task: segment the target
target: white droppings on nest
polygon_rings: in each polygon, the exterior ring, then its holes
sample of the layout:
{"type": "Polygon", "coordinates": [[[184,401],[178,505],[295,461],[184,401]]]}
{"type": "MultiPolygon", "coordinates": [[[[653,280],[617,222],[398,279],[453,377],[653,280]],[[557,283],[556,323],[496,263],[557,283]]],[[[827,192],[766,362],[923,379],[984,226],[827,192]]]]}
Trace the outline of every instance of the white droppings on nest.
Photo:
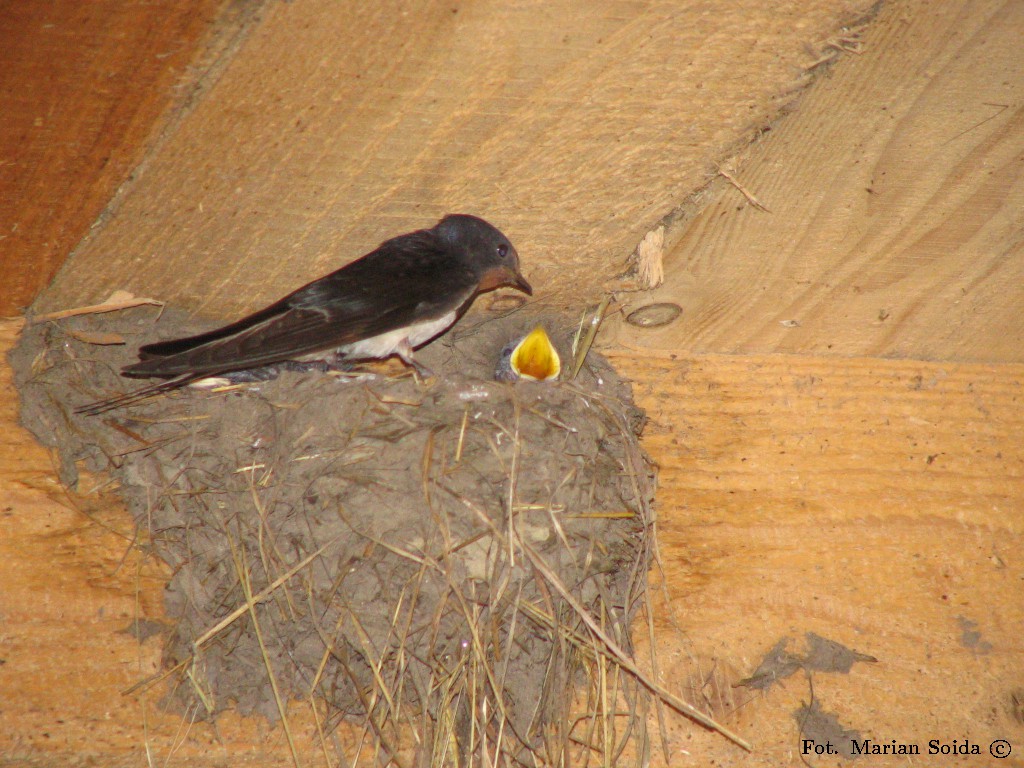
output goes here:
{"type": "Polygon", "coordinates": [[[466,402],[481,401],[488,399],[489,395],[488,389],[480,383],[468,383],[459,390],[458,395],[459,399],[466,402]]]}

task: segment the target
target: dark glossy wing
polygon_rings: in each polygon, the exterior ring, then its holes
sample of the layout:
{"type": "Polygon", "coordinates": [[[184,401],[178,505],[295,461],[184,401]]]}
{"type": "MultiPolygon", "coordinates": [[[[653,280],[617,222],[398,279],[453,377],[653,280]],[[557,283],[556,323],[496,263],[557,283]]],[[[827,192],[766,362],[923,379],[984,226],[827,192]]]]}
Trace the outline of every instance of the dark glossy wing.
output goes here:
{"type": "Polygon", "coordinates": [[[474,294],[478,285],[478,274],[461,254],[453,252],[429,229],[392,239],[357,261],[298,290],[278,302],[235,323],[198,336],[149,345],[140,350],[141,361],[124,369],[126,376],[179,376],[183,374],[207,375],[260,366],[332,349],[403,327],[417,321],[435,319],[464,305],[474,294]]]}

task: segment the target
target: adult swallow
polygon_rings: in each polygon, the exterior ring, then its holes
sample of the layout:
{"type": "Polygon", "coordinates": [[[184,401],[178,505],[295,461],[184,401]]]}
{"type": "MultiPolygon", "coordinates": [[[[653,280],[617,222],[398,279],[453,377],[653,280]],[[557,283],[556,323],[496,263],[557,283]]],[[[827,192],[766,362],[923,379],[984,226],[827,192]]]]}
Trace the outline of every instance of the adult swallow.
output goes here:
{"type": "Polygon", "coordinates": [[[502,286],[514,287],[532,295],[532,288],[520,272],[518,254],[508,239],[495,227],[476,216],[458,214],[446,216],[433,227],[394,237],[359,259],[300,288],[267,307],[229,325],[194,336],[150,344],[139,348],[140,361],[122,368],[122,375],[132,377],[161,377],[166,381],[76,409],[81,414],[96,414],[159,394],[207,377],[290,361],[383,359],[393,355],[417,369],[413,351],[448,330],[464,312],[478,293],[502,286]]]}

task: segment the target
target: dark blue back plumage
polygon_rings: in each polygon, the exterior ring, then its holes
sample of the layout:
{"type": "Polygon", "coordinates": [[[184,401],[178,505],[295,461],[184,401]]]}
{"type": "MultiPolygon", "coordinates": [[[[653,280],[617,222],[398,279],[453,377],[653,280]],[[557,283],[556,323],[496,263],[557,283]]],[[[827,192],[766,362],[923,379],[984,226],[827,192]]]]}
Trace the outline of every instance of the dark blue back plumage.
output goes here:
{"type": "Polygon", "coordinates": [[[402,330],[424,323],[458,317],[479,291],[509,284],[531,293],[530,285],[520,276],[517,252],[501,232],[482,219],[466,215],[450,215],[441,220],[435,227],[402,235],[385,242],[361,258],[294,291],[273,304],[231,324],[198,335],[148,344],[139,349],[140,361],[124,368],[122,374],[133,377],[162,377],[170,380],[78,409],[82,413],[97,413],[184,385],[197,379],[337,351],[344,354],[346,347],[385,334],[401,335],[402,330]]]}

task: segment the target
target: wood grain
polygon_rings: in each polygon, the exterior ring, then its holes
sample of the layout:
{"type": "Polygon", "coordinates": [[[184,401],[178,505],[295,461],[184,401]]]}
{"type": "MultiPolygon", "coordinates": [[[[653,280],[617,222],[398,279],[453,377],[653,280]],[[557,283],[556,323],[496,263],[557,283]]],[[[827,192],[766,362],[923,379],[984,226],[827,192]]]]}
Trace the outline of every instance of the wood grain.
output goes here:
{"type": "Polygon", "coordinates": [[[141,1],[102,0],[85,3],[5,3],[0,6],[0,49],[4,50],[0,78],[0,92],[3,96],[3,117],[0,124],[0,261],[3,267],[3,289],[0,293],[0,316],[11,316],[30,303],[55,274],[72,248],[80,241],[149,146],[154,125],[165,107],[183,95],[174,91],[220,7],[223,0],[179,0],[157,4],[141,1]]]}
{"type": "MultiPolygon", "coordinates": [[[[809,630],[878,658],[877,664],[857,664],[849,675],[815,673],[813,690],[821,705],[870,739],[927,742],[930,738],[1019,739],[1024,728],[1011,717],[1011,694],[1024,686],[1020,665],[1022,622],[1024,469],[1019,440],[1024,428],[1024,367],[788,356],[616,355],[614,363],[636,382],[636,396],[651,418],[643,443],[661,467],[657,510],[663,571],[655,570],[656,634],[663,683],[700,705],[706,699],[715,715],[756,743],[756,752],[741,759],[747,767],[798,764],[799,733],[791,712],[810,696],[800,675],[761,695],[733,687],[782,636],[790,637],[795,652],[809,630]]],[[[163,573],[131,550],[132,522],[112,499],[70,495],[58,485],[47,454],[16,423],[9,368],[0,369],[0,582],[4,631],[0,637],[5,706],[0,709],[0,754],[55,765],[78,754],[102,755],[104,764],[137,764],[144,749],[196,765],[289,765],[282,733],[257,719],[220,718],[216,729],[161,711],[158,694],[124,698],[120,692],[157,668],[159,642],[138,645],[124,630],[135,617],[161,620],[163,573]]],[[[669,719],[671,765],[703,765],[741,760],[737,748],[683,720],[669,719]]],[[[319,764],[313,723],[298,703],[295,719],[310,764],[319,764]]],[[[19,323],[0,322],[0,354],[13,342],[19,323]]]]}
{"type": "MultiPolygon", "coordinates": [[[[780,638],[791,637],[790,650],[799,652],[809,631],[878,658],[878,663],[855,665],[849,675],[814,673],[814,694],[820,705],[868,739],[919,743],[925,756],[929,739],[969,739],[986,747],[996,737],[1018,742],[1024,729],[1012,716],[1012,693],[1022,685],[1020,628],[1023,624],[1024,468],[1020,435],[1024,433],[1024,366],[956,364],[792,356],[615,355],[616,366],[634,379],[636,396],[651,418],[643,443],[660,465],[657,509],[664,584],[670,603],[660,602],[656,626],[665,682],[698,703],[707,696],[714,714],[757,744],[744,766],[798,765],[799,731],[792,712],[811,696],[802,674],[763,694],[736,688],[780,638]]],[[[677,723],[675,745],[692,753],[678,764],[701,764],[728,751],[707,733],[677,723]]]]}
{"type": "Polygon", "coordinates": [[[722,179],[708,196],[712,202],[671,236],[676,241],[665,257],[666,283],[638,301],[675,301],[685,309],[681,321],[661,330],[622,329],[625,345],[675,350],[747,353],[778,352],[1012,362],[1024,361],[1024,160],[1024,45],[1024,4],[1015,1],[961,0],[945,3],[911,2],[889,4],[864,36],[862,54],[847,60],[805,94],[796,113],[774,125],[770,134],[741,157],[733,176],[770,210],[760,211],[722,179]]]}
{"type": "MultiPolygon", "coordinates": [[[[769,207],[756,212],[731,185],[698,217],[671,231],[664,296],[684,305],[683,320],[665,331],[628,331],[614,361],[632,380],[652,419],[643,442],[661,466],[658,512],[663,566],[656,629],[663,681],[755,742],[752,756],[685,722],[669,720],[670,765],[801,766],[794,709],[811,697],[805,677],[756,695],[733,687],[783,635],[796,649],[809,630],[878,658],[845,674],[814,674],[814,699],[868,738],[926,742],[932,738],[1024,743],[1024,727],[1012,715],[1012,694],[1021,695],[1024,469],[1022,465],[1021,266],[1021,5],[1010,2],[890,2],[863,39],[864,53],[846,60],[734,167],[735,177],[769,207]],[[865,357],[919,355],[939,362],[865,357]],[[746,351],[743,355],[696,354],[691,350],[746,351]]],[[[487,58],[476,87],[500,113],[453,110],[433,141],[412,153],[400,133],[437,116],[430,99],[451,82],[392,78],[411,61],[439,64],[408,46],[373,74],[390,87],[385,102],[346,101],[377,116],[356,137],[378,146],[405,187],[341,144],[295,141],[304,130],[351,119],[330,100],[346,94],[314,56],[277,82],[323,85],[265,97],[248,111],[228,110],[209,122],[228,147],[227,174],[207,173],[185,143],[171,160],[189,163],[161,228],[104,235],[123,261],[178,252],[178,262],[148,267],[163,281],[190,274],[173,292],[198,306],[236,288],[238,304],[259,300],[302,267],[321,272],[339,237],[371,241],[382,231],[420,218],[475,191],[526,233],[526,253],[557,292],[561,264],[611,265],[710,168],[711,146],[725,146],[766,102],[744,102],[734,91],[777,54],[769,40],[810,6],[797,2],[759,32],[736,19],[711,34],[681,92],[656,99],[663,106],[691,99],[694,113],[668,110],[649,124],[685,131],[695,150],[652,163],[633,154],[607,174],[572,153],[581,132],[610,142],[620,114],[599,101],[590,122],[563,126],[589,77],[630,111],[630,90],[611,90],[600,66],[599,34],[556,41],[553,32],[528,53],[569,46],[557,61],[583,62],[541,96],[555,122],[530,114],[526,90],[504,103],[488,78],[525,62],[487,58]],[[509,167],[500,153],[460,166],[441,180],[452,195],[432,197],[448,148],[500,126],[511,112],[523,117],[537,148],[509,167]],[[302,257],[260,273],[239,263],[211,293],[190,270],[196,259],[272,252],[293,247],[302,257]],[[239,123],[249,143],[270,110],[264,133],[286,144],[263,185],[247,186],[243,171],[261,166],[260,143],[240,145],[239,123]],[[663,174],[676,175],[626,216],[615,215],[617,198],[663,174]],[[552,240],[594,188],[598,217],[552,240]],[[359,187],[363,209],[347,215],[345,183],[359,187]],[[709,110],[724,128],[690,127],[691,118],[709,110]],[[529,165],[558,152],[558,175],[529,165]],[[217,248],[202,241],[217,228],[204,215],[224,226],[217,248]],[[513,185],[486,186],[513,167],[513,185]]],[[[161,619],[161,576],[130,550],[131,520],[110,498],[70,497],[57,483],[47,454],[17,425],[9,369],[0,366],[0,762],[43,764],[288,766],[282,732],[260,721],[223,717],[214,728],[164,713],[156,699],[122,698],[120,691],[154,669],[160,649],[121,632],[134,617],[161,619]]],[[[18,217],[57,231],[75,216],[98,171],[96,162],[64,167],[61,125],[76,136],[71,118],[47,133],[33,171],[62,167],[67,186],[15,189],[18,217]]],[[[32,236],[13,263],[3,251],[5,284],[34,286],[53,265],[48,236],[32,236]]],[[[636,83],[657,95],[665,72],[657,45],[648,43],[636,83]]],[[[801,79],[802,56],[772,62],[772,83],[801,79]]],[[[619,52],[644,48],[644,26],[626,26],[612,43],[619,52]]],[[[323,764],[309,723],[298,720],[309,765],[323,764]]],[[[252,87],[269,60],[254,54],[236,88],[252,87]]],[[[832,16],[819,5],[796,36],[813,36],[832,16]]],[[[447,19],[428,7],[423,28],[446,40],[447,19]]],[[[0,322],[0,355],[14,342],[18,323],[0,322]]],[[[263,52],[303,36],[286,25],[288,35],[259,41],[263,52]]],[[[99,270],[111,254],[94,245],[87,270],[99,270]]],[[[361,53],[343,79],[378,61],[356,46],[361,53]]],[[[337,27],[326,25],[320,33],[326,63],[337,27]]],[[[367,7],[375,31],[398,22],[367,7]]],[[[696,19],[689,33],[707,38],[712,21],[696,19]]],[[[664,32],[678,6],[657,5],[664,32]]],[[[470,10],[459,22],[480,30],[481,17],[470,10]]],[[[724,2],[705,16],[751,7],[724,2]]],[[[5,148],[22,139],[0,132],[5,148]]]]}
{"type": "Polygon", "coordinates": [[[220,320],[257,307],[355,258],[396,234],[432,224],[446,212],[473,212],[495,222],[517,245],[528,277],[548,301],[592,298],[621,267],[642,236],[706,178],[708,158],[720,156],[773,118],[792,91],[811,80],[804,69],[818,56],[810,47],[833,35],[838,24],[871,7],[869,0],[763,3],[753,0],[713,0],[705,6],[604,0],[517,5],[299,0],[270,4],[238,53],[120,198],[114,214],[83,244],[37,307],[43,312],[96,302],[120,287],[220,320]],[[757,80],[737,75],[738,60],[757,80]]]}

